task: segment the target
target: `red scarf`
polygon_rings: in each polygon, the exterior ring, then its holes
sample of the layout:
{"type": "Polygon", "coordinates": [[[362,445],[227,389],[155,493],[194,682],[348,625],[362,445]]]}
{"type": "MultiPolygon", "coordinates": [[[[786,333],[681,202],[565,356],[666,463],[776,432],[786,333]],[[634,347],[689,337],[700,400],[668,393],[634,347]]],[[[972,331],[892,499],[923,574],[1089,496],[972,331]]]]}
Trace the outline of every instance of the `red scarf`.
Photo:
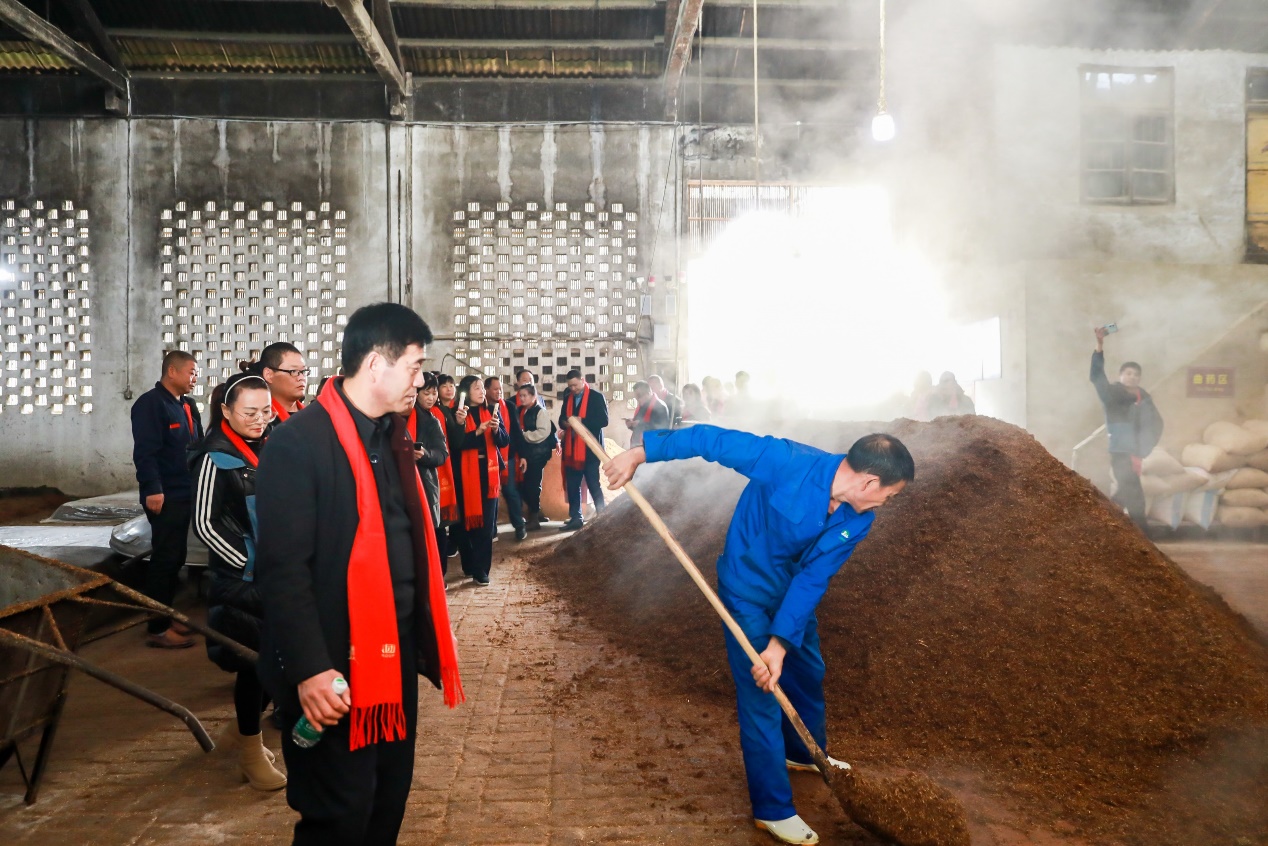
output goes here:
{"type": "MultiPolygon", "coordinates": [[[[354,474],[358,523],[349,560],[347,580],[351,648],[349,682],[352,701],[350,747],[351,751],[373,743],[404,739],[407,730],[402,697],[400,655],[396,614],[381,506],[374,474],[356,425],[335,385],[344,377],[332,378],[317,400],[327,412],[354,474]]],[[[444,699],[451,709],[464,700],[434,533],[426,531],[428,602],[438,650],[444,699]]],[[[416,470],[413,474],[421,504],[423,525],[432,524],[426,497],[416,470]]]]}
{"type": "MultiPolygon", "coordinates": [[[[567,423],[567,419],[574,416],[573,409],[575,395],[571,394],[565,398],[563,414],[563,454],[562,458],[564,468],[578,470],[584,469],[587,455],[587,448],[583,439],[567,423]]],[[[575,415],[584,419],[587,413],[590,390],[587,383],[583,388],[580,406],[575,415]]]]}
{"type": "Polygon", "coordinates": [[[246,460],[252,468],[258,468],[259,460],[255,452],[246,442],[243,438],[229,426],[227,422],[222,420],[221,423],[221,429],[228,439],[239,452],[246,460]]]}
{"type": "MultiPolygon", "coordinates": [[[[480,476],[481,471],[478,447],[461,450],[461,476],[463,484],[463,509],[466,529],[473,529],[483,527],[484,496],[480,476]]],[[[497,499],[501,492],[501,480],[499,468],[499,453],[493,442],[493,427],[485,429],[486,467],[489,499],[497,499]]],[[[465,432],[474,433],[480,422],[491,420],[493,415],[485,406],[469,407],[465,432]]]]}
{"type": "MultiPolygon", "coordinates": [[[[275,418],[280,422],[286,422],[289,417],[292,413],[283,407],[276,398],[272,398],[272,406],[275,418]]],[[[303,402],[297,402],[298,407],[297,410],[303,410],[304,406],[303,402]]]]}
{"type": "MultiPolygon", "coordinates": [[[[655,402],[658,399],[653,395],[648,401],[645,408],[646,409],[642,416],[644,423],[650,423],[655,402]]],[[[636,411],[636,418],[638,415],[639,411],[643,411],[640,409],[636,411]]]]}
{"type": "MultiPolygon", "coordinates": [[[[458,519],[456,494],[453,475],[452,464],[447,456],[444,463],[435,468],[437,475],[439,494],[439,504],[442,522],[452,522],[458,519]]],[[[417,408],[413,409],[407,422],[407,429],[412,440],[417,442],[417,408]]],[[[447,434],[444,414],[440,409],[439,405],[433,405],[429,412],[438,422],[443,435],[447,434]]]]}
{"type": "MultiPolygon", "coordinates": [[[[503,479],[507,479],[513,462],[516,463],[512,445],[507,447],[503,447],[498,450],[502,459],[501,475],[503,479]]],[[[504,425],[508,426],[508,435],[510,424],[510,412],[504,400],[498,400],[500,419],[504,425]]]]}

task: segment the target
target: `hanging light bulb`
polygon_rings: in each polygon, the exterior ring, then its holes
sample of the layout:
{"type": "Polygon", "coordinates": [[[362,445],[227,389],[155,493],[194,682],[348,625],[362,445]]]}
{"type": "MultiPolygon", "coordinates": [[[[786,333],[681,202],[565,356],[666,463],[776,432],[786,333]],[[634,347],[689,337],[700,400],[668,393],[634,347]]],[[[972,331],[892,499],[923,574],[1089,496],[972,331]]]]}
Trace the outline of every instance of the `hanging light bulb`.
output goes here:
{"type": "Polygon", "coordinates": [[[886,12],[885,8],[886,0],[879,0],[879,90],[877,108],[877,112],[872,121],[872,134],[875,141],[886,142],[895,138],[896,128],[893,116],[888,113],[886,97],[886,49],[885,28],[886,12]]]}

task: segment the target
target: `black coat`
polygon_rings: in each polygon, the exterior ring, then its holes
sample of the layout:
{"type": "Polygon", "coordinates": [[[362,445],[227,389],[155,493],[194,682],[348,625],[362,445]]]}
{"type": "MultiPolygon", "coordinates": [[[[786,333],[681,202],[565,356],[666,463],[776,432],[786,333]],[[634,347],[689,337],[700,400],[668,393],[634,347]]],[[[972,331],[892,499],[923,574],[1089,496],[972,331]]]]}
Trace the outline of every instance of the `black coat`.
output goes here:
{"type": "Polygon", "coordinates": [[[438,528],[441,524],[439,497],[439,483],[436,468],[441,466],[448,460],[449,452],[445,434],[439,422],[432,413],[419,407],[416,416],[416,440],[423,444],[423,456],[416,461],[427,498],[434,526],[438,528]]]}
{"type": "MultiPolygon", "coordinates": [[[[592,388],[586,406],[586,413],[582,420],[585,426],[600,444],[604,443],[603,429],[609,424],[609,416],[607,403],[603,394],[592,388]]],[[[572,409],[575,397],[569,390],[560,401],[560,414],[558,420],[558,430],[563,441],[563,433],[570,431],[570,427],[567,421],[567,416],[572,409]]],[[[587,449],[586,454],[588,462],[598,462],[598,458],[587,449]]]]}
{"type": "MultiPolygon", "coordinates": [[[[347,580],[349,559],[359,520],[353,471],[324,406],[315,403],[271,435],[257,474],[257,509],[259,528],[257,576],[265,613],[258,670],[261,681],[280,707],[293,714],[299,711],[297,684],[330,668],[348,676],[350,642],[347,580]]],[[[440,687],[438,654],[429,603],[427,562],[416,557],[415,606],[414,624],[418,672],[440,687]]],[[[403,421],[398,417],[392,431],[394,460],[414,474],[412,451],[403,421]]],[[[410,515],[413,532],[433,532],[418,513],[410,515]]]]}
{"type": "MultiPolygon", "coordinates": [[[[247,504],[255,491],[255,469],[221,431],[212,431],[190,454],[190,469],[195,483],[191,523],[194,531],[207,547],[211,584],[208,601],[208,622],[211,628],[253,650],[259,649],[263,609],[258,587],[252,579],[255,562],[254,529],[247,504]]],[[[209,638],[207,648],[210,659],[223,669],[234,673],[252,668],[252,664],[209,638]]]]}
{"type": "MultiPolygon", "coordinates": [[[[468,430],[455,419],[447,422],[447,430],[449,451],[453,471],[458,508],[460,513],[465,517],[463,492],[462,459],[464,452],[475,450],[480,457],[480,465],[482,469],[480,476],[482,499],[491,499],[487,472],[482,472],[485,466],[487,445],[485,436],[468,430]]],[[[509,446],[510,440],[506,425],[506,421],[502,420],[492,432],[494,446],[498,448],[509,446]]],[[[474,406],[469,409],[468,422],[472,419],[481,420],[474,416],[479,412],[488,412],[487,408],[474,406]]]]}

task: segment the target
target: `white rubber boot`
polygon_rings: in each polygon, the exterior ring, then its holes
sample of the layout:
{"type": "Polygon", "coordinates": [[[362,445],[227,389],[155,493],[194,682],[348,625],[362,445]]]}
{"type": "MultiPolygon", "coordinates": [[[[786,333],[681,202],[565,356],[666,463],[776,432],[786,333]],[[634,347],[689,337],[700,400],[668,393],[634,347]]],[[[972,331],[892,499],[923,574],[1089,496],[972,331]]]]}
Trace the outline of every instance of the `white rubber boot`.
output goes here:
{"type": "Polygon", "coordinates": [[[776,821],[770,821],[755,819],[755,824],[758,829],[766,831],[781,842],[801,846],[812,846],[820,841],[818,836],[797,814],[787,819],[776,821]]]}

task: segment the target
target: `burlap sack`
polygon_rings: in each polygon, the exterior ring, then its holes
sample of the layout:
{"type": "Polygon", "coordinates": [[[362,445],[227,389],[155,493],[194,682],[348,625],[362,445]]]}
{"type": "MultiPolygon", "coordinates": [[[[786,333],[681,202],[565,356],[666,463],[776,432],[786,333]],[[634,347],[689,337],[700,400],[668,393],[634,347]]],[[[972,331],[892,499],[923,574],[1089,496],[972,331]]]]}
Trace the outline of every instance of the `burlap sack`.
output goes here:
{"type": "Polygon", "coordinates": [[[1203,440],[1206,444],[1218,446],[1231,455],[1249,455],[1268,448],[1268,432],[1251,431],[1235,423],[1221,421],[1210,424],[1204,431],[1203,440]]]}
{"type": "Polygon", "coordinates": [[[1180,462],[1160,447],[1156,447],[1142,462],[1142,474],[1161,477],[1173,475],[1184,472],[1184,467],[1180,462]]]}
{"type": "Polygon", "coordinates": [[[1195,467],[1210,473],[1216,473],[1239,468],[1245,466],[1245,458],[1241,456],[1233,456],[1219,446],[1207,444],[1190,444],[1182,450],[1181,463],[1186,467],[1195,467]]]}
{"type": "Polygon", "coordinates": [[[1243,468],[1234,473],[1225,486],[1227,490],[1256,488],[1259,489],[1268,488],[1268,472],[1252,468],[1243,468]]]}
{"type": "Polygon", "coordinates": [[[1241,425],[1248,430],[1257,433],[1268,433],[1268,419],[1252,419],[1244,421],[1241,425]]]}
{"type": "Polygon", "coordinates": [[[1261,509],[1268,508],[1268,491],[1256,488],[1241,488],[1239,489],[1231,489],[1224,492],[1220,500],[1221,507],[1225,506],[1257,508],[1261,509]]]}
{"type": "Polygon", "coordinates": [[[1268,471],[1268,449],[1247,457],[1247,466],[1266,471],[1268,471]]]}
{"type": "Polygon", "coordinates": [[[1221,506],[1218,510],[1216,519],[1220,525],[1232,528],[1254,528],[1268,523],[1268,515],[1262,509],[1256,508],[1229,506],[1221,506]]]}

